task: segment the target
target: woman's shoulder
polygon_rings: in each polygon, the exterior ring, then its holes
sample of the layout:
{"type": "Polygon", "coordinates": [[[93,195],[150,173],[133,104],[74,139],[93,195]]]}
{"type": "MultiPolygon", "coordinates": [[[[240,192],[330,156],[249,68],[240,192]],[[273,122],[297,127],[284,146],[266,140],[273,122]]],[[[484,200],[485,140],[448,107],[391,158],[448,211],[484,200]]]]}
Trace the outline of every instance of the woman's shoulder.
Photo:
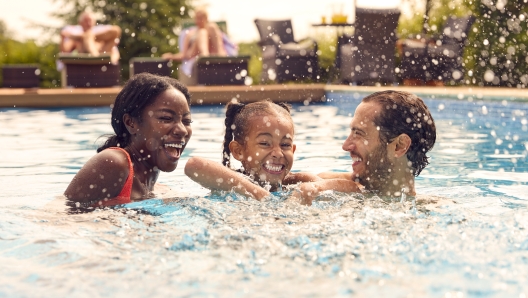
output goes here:
{"type": "Polygon", "coordinates": [[[91,158],[87,163],[87,165],[91,165],[92,167],[101,168],[106,171],[110,171],[117,170],[121,171],[123,170],[128,173],[129,165],[129,157],[127,152],[123,149],[108,148],[98,153],[91,158]]]}

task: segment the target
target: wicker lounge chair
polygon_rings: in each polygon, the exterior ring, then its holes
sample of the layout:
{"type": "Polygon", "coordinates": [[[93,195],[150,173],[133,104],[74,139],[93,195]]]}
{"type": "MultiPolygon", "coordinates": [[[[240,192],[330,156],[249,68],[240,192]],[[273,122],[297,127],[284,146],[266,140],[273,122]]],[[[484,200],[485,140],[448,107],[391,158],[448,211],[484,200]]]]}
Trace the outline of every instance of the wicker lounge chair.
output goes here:
{"type": "Polygon", "coordinates": [[[318,66],[317,43],[311,39],[307,39],[303,41],[297,42],[294,38],[291,20],[280,20],[276,21],[268,20],[256,19],[255,23],[259,32],[261,39],[259,43],[262,49],[262,62],[263,64],[261,78],[261,82],[271,81],[275,81],[279,83],[286,81],[295,81],[307,79],[315,80],[319,71],[318,66]]]}
{"type": "Polygon", "coordinates": [[[440,38],[426,38],[418,41],[414,40],[406,40],[402,42],[401,72],[403,80],[410,79],[425,81],[436,81],[449,82],[453,84],[460,81],[464,78],[464,69],[462,65],[462,59],[464,48],[466,44],[469,31],[476,18],[472,16],[448,18],[442,30],[440,38]]]}
{"type": "Polygon", "coordinates": [[[11,65],[3,65],[2,70],[2,74],[3,82],[2,86],[5,88],[34,88],[39,87],[40,81],[40,70],[38,65],[28,64],[13,64],[11,65]]]}
{"type": "MultiPolygon", "coordinates": [[[[227,56],[207,56],[195,57],[182,62],[178,68],[178,79],[183,83],[187,85],[244,85],[246,77],[248,73],[248,65],[250,56],[242,55],[238,55],[238,47],[227,37],[227,24],[224,20],[216,22],[222,33],[223,43],[227,56]]],[[[190,20],[183,21],[183,29],[179,37],[179,46],[183,45],[186,34],[193,28],[194,22],[190,20]]]]}
{"type": "Polygon", "coordinates": [[[356,19],[354,27],[354,34],[344,44],[341,40],[340,53],[340,80],[344,83],[352,83],[362,85],[372,84],[381,82],[390,84],[395,82],[395,44],[397,39],[396,32],[400,15],[400,11],[396,9],[374,9],[356,8],[356,19]]]}
{"type": "Polygon", "coordinates": [[[115,86],[120,84],[120,69],[119,65],[111,64],[110,55],[92,56],[85,54],[70,54],[60,53],[58,59],[64,66],[61,72],[62,87],[106,87],[115,86]]]}
{"type": "Polygon", "coordinates": [[[137,74],[145,72],[157,75],[164,76],[171,76],[172,70],[172,62],[167,59],[160,58],[144,57],[135,57],[130,59],[129,64],[130,70],[129,72],[130,78],[137,74]]]}

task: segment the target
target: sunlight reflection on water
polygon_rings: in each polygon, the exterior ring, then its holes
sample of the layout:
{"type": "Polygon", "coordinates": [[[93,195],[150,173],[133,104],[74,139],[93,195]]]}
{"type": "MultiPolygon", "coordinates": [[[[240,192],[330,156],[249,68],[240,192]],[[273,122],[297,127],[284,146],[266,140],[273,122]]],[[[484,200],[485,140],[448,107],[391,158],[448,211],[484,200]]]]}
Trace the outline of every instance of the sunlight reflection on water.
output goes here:
{"type": "MultiPolygon", "coordinates": [[[[169,200],[154,199],[135,203],[113,210],[99,210],[89,214],[65,214],[57,197],[80,167],[94,154],[98,137],[110,132],[108,107],[58,110],[0,109],[1,132],[0,177],[4,190],[0,196],[0,296],[142,296],[153,295],[270,296],[421,296],[444,297],[449,293],[461,293],[465,296],[516,296],[528,292],[528,201],[526,104],[514,103],[425,99],[436,121],[438,135],[429,166],[417,180],[417,192],[428,198],[451,198],[435,205],[419,205],[417,214],[410,212],[410,202],[402,204],[362,195],[328,194],[309,207],[286,203],[281,192],[261,203],[232,194],[212,193],[194,183],[183,174],[184,161],[193,154],[220,161],[223,132],[223,108],[219,106],[193,107],[193,136],[176,171],[162,174],[159,182],[169,185],[178,195],[169,200]]],[[[327,104],[293,106],[297,149],[293,171],[350,171],[350,158],[340,147],[348,133],[350,117],[363,94],[332,93],[327,104]]]]}

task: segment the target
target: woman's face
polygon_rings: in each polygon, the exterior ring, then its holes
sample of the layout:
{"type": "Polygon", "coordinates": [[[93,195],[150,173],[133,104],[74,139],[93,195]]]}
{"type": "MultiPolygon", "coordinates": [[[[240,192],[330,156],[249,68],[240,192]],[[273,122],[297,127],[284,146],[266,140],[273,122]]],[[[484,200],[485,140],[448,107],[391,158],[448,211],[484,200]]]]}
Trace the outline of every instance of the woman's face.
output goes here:
{"type": "Polygon", "coordinates": [[[273,115],[254,116],[248,124],[250,128],[243,145],[237,145],[239,148],[232,150],[235,158],[243,164],[245,172],[253,177],[253,179],[262,185],[269,183],[273,192],[281,184],[285,177],[290,172],[293,162],[294,152],[296,148],[293,142],[294,129],[293,124],[290,119],[273,115]]]}
{"type": "Polygon", "coordinates": [[[166,172],[170,172],[176,169],[177,165],[182,153],[192,134],[190,109],[184,95],[178,90],[171,88],[162,93],[155,99],[153,103],[146,107],[141,114],[141,119],[133,121],[135,126],[131,131],[132,137],[131,142],[129,146],[134,148],[140,155],[148,165],[150,169],[159,170],[166,172]]]}

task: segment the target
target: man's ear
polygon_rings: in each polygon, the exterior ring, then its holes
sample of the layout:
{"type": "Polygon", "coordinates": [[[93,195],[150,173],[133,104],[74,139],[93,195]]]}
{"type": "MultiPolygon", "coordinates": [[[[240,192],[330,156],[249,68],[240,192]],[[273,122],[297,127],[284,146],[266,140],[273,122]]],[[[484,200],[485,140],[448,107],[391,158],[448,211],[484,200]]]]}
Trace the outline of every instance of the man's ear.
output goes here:
{"type": "Polygon", "coordinates": [[[128,114],[125,114],[122,120],[126,128],[130,135],[135,135],[137,131],[137,121],[132,117],[128,114]]]}
{"type": "Polygon", "coordinates": [[[230,150],[234,158],[239,161],[243,161],[244,156],[243,155],[243,146],[238,142],[234,140],[230,142],[229,147],[230,150]]]}
{"type": "Polygon", "coordinates": [[[395,157],[400,157],[405,155],[410,147],[410,146],[412,142],[411,138],[406,134],[401,134],[392,142],[395,142],[395,147],[394,151],[395,157]]]}

